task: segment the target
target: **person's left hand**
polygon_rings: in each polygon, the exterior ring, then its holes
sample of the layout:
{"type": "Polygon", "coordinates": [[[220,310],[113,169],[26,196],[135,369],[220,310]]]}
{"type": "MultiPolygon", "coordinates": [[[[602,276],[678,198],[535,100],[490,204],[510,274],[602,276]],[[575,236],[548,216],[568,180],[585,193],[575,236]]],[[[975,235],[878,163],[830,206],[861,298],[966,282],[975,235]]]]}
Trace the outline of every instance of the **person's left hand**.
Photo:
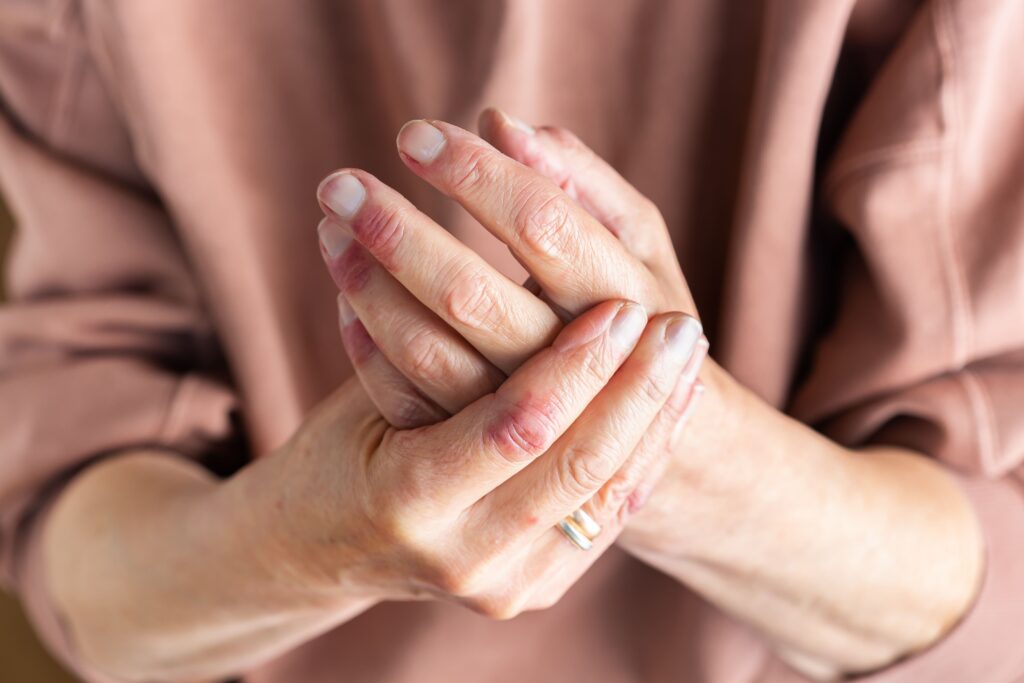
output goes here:
{"type": "Polygon", "coordinates": [[[492,109],[481,114],[480,128],[498,149],[467,131],[443,122],[411,121],[398,136],[399,154],[412,170],[459,203],[508,246],[533,277],[525,287],[508,280],[397,193],[363,170],[346,169],[330,175],[317,193],[327,216],[319,227],[323,256],[342,293],[343,336],[351,358],[382,411],[401,425],[433,422],[494,389],[506,375],[547,344],[565,321],[601,301],[619,297],[638,301],[652,314],[676,309],[697,314],[658,208],[571,134],[558,128],[533,129],[492,109]],[[379,376],[367,377],[368,365],[360,362],[375,345],[412,385],[379,376]]]}

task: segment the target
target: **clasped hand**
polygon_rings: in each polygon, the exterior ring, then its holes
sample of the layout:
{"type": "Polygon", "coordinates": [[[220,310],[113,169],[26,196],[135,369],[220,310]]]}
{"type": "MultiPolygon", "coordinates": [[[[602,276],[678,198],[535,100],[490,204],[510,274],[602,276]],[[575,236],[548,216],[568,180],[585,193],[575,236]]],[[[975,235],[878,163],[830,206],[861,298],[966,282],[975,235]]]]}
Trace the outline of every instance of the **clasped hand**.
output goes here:
{"type": "Polygon", "coordinates": [[[318,193],[327,217],[318,228],[324,259],[338,288],[342,338],[362,387],[348,386],[326,401],[293,439],[290,451],[325,461],[323,471],[335,473],[298,488],[310,494],[290,503],[301,506],[318,499],[345,501],[344,510],[323,511],[318,524],[295,531],[299,537],[315,539],[321,580],[329,586],[336,575],[382,599],[438,598],[454,600],[497,619],[552,605],[615,539],[631,513],[641,506],[666,465],[672,444],[702,388],[697,377],[707,346],[696,318],[683,313],[694,308],[660,215],[650,202],[569,133],[556,129],[535,130],[491,109],[481,116],[482,138],[443,122],[412,121],[398,135],[399,154],[409,168],[457,202],[508,246],[532,276],[527,286],[511,282],[395,191],[364,171],[349,168],[330,175],[318,193]],[[603,527],[590,552],[581,552],[554,528],[558,521],[580,507],[603,527]],[[339,443],[361,444],[338,466],[339,443]],[[317,496],[323,485],[334,495],[317,496]]]}

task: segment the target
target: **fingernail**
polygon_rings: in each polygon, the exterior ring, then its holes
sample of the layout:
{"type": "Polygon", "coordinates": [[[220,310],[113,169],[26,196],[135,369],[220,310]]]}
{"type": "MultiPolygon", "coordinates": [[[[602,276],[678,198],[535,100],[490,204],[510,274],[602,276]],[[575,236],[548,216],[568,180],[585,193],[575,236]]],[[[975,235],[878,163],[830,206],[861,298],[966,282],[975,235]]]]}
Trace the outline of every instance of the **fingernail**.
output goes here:
{"type": "Polygon", "coordinates": [[[508,114],[502,110],[498,109],[497,111],[502,118],[505,124],[517,129],[527,134],[532,135],[536,132],[535,128],[524,121],[508,114]]]}
{"type": "Polygon", "coordinates": [[[352,323],[357,317],[354,311],[344,295],[340,293],[337,297],[337,304],[341,325],[345,327],[352,323]]]}
{"type": "Polygon", "coordinates": [[[319,240],[324,250],[331,259],[335,259],[342,254],[351,242],[353,238],[340,226],[327,218],[323,218],[317,228],[319,240]]]}
{"type": "Polygon", "coordinates": [[[321,199],[332,212],[345,219],[352,218],[358,211],[366,199],[366,190],[362,183],[353,175],[349,173],[341,173],[327,178],[322,184],[318,193],[321,199]]]}
{"type": "Polygon", "coordinates": [[[693,354],[688,361],[681,376],[681,381],[687,383],[693,383],[696,379],[698,375],[709,350],[709,343],[706,337],[702,335],[698,341],[693,354]]]}
{"type": "Polygon", "coordinates": [[[631,347],[636,343],[643,331],[647,321],[646,313],[638,304],[627,303],[620,309],[611,323],[608,335],[622,347],[631,347]]]}
{"type": "Polygon", "coordinates": [[[671,322],[666,328],[665,339],[668,352],[678,360],[684,362],[692,357],[702,333],[702,327],[698,320],[690,316],[684,316],[671,322]]]}
{"type": "Polygon", "coordinates": [[[439,129],[423,120],[413,120],[405,124],[400,131],[397,138],[397,144],[400,151],[422,164],[429,164],[438,156],[446,141],[446,137],[439,129]]]}

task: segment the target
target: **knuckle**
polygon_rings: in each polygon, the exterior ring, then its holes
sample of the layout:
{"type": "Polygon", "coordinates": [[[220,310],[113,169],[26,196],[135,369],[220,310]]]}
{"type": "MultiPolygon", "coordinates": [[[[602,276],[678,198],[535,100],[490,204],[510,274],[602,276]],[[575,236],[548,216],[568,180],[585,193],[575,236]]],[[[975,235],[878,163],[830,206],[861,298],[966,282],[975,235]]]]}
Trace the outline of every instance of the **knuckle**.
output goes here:
{"type": "Polygon", "coordinates": [[[442,418],[438,410],[428,404],[419,396],[404,392],[395,397],[394,404],[389,410],[388,418],[397,428],[407,429],[433,423],[442,418]]]}
{"type": "Polygon", "coordinates": [[[493,150],[481,145],[469,145],[460,149],[455,155],[449,171],[448,180],[448,185],[453,194],[460,197],[470,194],[484,182],[493,171],[491,161],[493,150]]]}
{"type": "Polygon", "coordinates": [[[516,405],[500,415],[498,419],[487,431],[489,441],[504,458],[512,463],[517,464],[531,460],[546,451],[555,438],[556,431],[551,408],[528,402],[516,405]]]}
{"type": "Polygon", "coordinates": [[[455,566],[447,565],[436,569],[433,582],[437,589],[450,596],[471,600],[478,586],[477,580],[473,574],[455,566]]]}
{"type": "Polygon", "coordinates": [[[573,213],[567,197],[557,192],[550,193],[538,191],[522,203],[516,223],[521,241],[529,249],[535,253],[548,256],[564,257],[568,255],[569,245],[573,224],[573,213]]]}
{"type": "Polygon", "coordinates": [[[522,613],[524,602],[521,598],[509,595],[490,595],[474,597],[466,602],[470,609],[481,615],[494,620],[509,620],[522,613]]]}
{"type": "Polygon", "coordinates": [[[477,268],[465,266],[451,279],[443,298],[443,304],[450,317],[460,323],[475,328],[495,328],[503,316],[502,308],[489,279],[477,268]]]}
{"type": "Polygon", "coordinates": [[[616,474],[606,483],[591,500],[595,515],[601,519],[610,519],[617,515],[626,503],[636,488],[637,482],[631,477],[616,474]]]}
{"type": "MultiPolygon", "coordinates": [[[[429,329],[419,329],[406,338],[403,351],[403,364],[410,377],[431,383],[441,381],[449,376],[450,363],[442,338],[437,332],[429,329]]],[[[409,399],[418,398],[409,395],[409,399]]]]}
{"type": "Polygon", "coordinates": [[[659,404],[664,402],[668,396],[670,389],[665,378],[666,373],[660,372],[655,368],[651,368],[649,371],[644,373],[638,380],[636,388],[637,393],[644,403],[649,404],[659,404]]]}
{"type": "Polygon", "coordinates": [[[370,499],[368,503],[368,516],[371,522],[375,535],[383,542],[390,546],[403,548],[408,550],[418,548],[419,542],[416,532],[416,525],[404,505],[396,505],[396,498],[401,497],[405,494],[397,494],[392,487],[382,488],[369,495],[370,499]]]}
{"type": "Polygon", "coordinates": [[[353,224],[353,231],[364,246],[380,260],[386,260],[392,256],[397,249],[403,237],[406,218],[405,212],[402,208],[394,206],[377,206],[373,210],[361,212],[358,220],[353,224]]]}
{"type": "Polygon", "coordinates": [[[615,474],[619,466],[618,458],[615,457],[615,449],[605,444],[589,444],[585,446],[581,444],[569,450],[563,460],[562,466],[557,471],[560,476],[558,484],[561,490],[574,498],[586,496],[598,489],[615,474]]]}

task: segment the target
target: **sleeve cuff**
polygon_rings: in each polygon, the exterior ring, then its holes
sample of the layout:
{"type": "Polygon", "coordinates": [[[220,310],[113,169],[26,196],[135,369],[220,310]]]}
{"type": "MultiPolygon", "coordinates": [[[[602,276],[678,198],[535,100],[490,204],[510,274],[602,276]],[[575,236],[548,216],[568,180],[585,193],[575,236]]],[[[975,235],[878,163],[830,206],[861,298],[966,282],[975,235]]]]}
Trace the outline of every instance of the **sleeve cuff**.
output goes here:
{"type": "MultiPolygon", "coordinates": [[[[1020,635],[1024,620],[1024,491],[1010,479],[992,480],[958,477],[958,482],[974,508],[984,537],[986,561],[982,585],[972,607],[955,627],[931,647],[897,662],[877,672],[848,679],[854,683],[1024,683],[1024,649],[1020,645],[1020,635]]],[[[805,683],[809,680],[794,672],[774,657],[760,679],[764,683],[805,683]]]]}

